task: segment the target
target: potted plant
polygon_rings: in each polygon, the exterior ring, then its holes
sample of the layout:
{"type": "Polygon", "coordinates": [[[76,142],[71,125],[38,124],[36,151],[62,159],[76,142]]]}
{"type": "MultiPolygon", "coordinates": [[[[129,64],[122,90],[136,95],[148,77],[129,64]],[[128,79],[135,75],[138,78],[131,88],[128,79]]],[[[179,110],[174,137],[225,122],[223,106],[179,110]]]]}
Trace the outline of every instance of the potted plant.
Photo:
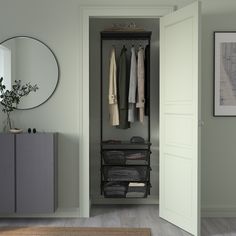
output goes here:
{"type": "Polygon", "coordinates": [[[0,81],[0,103],[2,106],[2,111],[7,114],[7,122],[9,126],[10,130],[12,130],[13,129],[11,120],[10,113],[16,109],[17,109],[17,105],[20,103],[20,99],[25,96],[26,96],[33,91],[34,91],[35,93],[38,88],[38,86],[36,84],[32,86],[30,83],[23,84],[22,86],[21,81],[22,80],[15,80],[15,84],[12,85],[12,89],[11,90],[7,90],[5,85],[3,83],[3,79],[1,76],[0,81]]]}

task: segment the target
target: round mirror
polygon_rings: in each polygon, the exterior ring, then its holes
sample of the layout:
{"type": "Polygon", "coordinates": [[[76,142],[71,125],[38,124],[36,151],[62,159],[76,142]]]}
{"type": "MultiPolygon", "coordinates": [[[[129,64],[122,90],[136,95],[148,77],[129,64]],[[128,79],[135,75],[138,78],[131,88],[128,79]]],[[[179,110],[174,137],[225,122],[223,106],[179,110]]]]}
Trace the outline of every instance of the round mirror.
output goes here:
{"type": "Polygon", "coordinates": [[[55,90],[57,86],[59,78],[59,69],[58,62],[53,52],[47,45],[40,41],[36,39],[31,37],[21,36],[10,38],[4,41],[0,45],[0,77],[3,77],[3,82],[6,87],[9,91],[16,80],[21,80],[22,84],[30,83],[32,85],[37,85],[39,89],[35,92],[31,93],[27,96],[23,97],[17,107],[17,109],[28,109],[36,107],[44,103],[51,97],[55,90]]]}

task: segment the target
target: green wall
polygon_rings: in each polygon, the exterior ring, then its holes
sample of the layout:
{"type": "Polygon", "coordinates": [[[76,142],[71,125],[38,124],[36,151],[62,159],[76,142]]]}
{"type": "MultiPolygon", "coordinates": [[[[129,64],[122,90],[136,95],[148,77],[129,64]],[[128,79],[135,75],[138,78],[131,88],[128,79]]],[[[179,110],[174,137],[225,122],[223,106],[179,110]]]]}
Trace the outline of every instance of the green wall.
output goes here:
{"type": "Polygon", "coordinates": [[[224,1],[220,0],[204,0],[203,5],[202,30],[202,118],[205,124],[202,129],[202,204],[206,211],[214,215],[233,215],[236,210],[236,117],[213,117],[213,32],[221,30],[224,31],[236,31],[236,1],[232,0],[228,0],[224,1]]]}

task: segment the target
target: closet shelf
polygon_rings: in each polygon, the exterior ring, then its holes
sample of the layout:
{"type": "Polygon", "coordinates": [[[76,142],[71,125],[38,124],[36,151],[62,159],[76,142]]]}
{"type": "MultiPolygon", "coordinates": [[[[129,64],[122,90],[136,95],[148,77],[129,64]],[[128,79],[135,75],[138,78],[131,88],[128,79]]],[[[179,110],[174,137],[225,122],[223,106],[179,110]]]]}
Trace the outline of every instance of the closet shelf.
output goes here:
{"type": "Polygon", "coordinates": [[[133,150],[137,150],[141,149],[145,150],[150,150],[151,143],[150,142],[140,143],[132,143],[129,141],[124,141],[115,143],[111,142],[111,143],[102,141],[104,142],[101,143],[101,147],[104,151],[105,148],[107,150],[112,149],[110,150],[118,149],[133,150]]]}
{"type": "Polygon", "coordinates": [[[145,196],[140,197],[136,196],[132,197],[120,196],[107,196],[104,192],[104,196],[105,198],[109,198],[118,199],[116,198],[123,199],[134,199],[141,198],[139,199],[143,198],[147,198],[148,196],[148,191],[143,195],[145,196]]]}
{"type": "Polygon", "coordinates": [[[101,40],[149,40],[151,37],[152,32],[150,31],[102,31],[101,34],[101,40]]]}
{"type": "Polygon", "coordinates": [[[104,164],[103,162],[103,166],[118,166],[123,167],[128,166],[133,167],[140,166],[144,166],[148,167],[149,166],[148,162],[147,164],[104,164]]]}

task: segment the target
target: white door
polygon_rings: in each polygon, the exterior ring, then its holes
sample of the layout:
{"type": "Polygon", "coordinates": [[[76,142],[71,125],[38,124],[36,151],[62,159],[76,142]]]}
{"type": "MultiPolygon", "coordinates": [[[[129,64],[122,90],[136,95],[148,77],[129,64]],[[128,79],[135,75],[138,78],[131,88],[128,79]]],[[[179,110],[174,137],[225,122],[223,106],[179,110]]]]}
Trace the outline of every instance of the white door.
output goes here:
{"type": "Polygon", "coordinates": [[[200,131],[198,124],[200,114],[200,69],[199,65],[200,51],[200,31],[199,33],[200,6],[198,1],[188,6],[172,13],[162,18],[160,22],[160,57],[161,61],[160,70],[160,216],[170,222],[189,232],[194,235],[199,235],[200,213],[200,131]]]}

